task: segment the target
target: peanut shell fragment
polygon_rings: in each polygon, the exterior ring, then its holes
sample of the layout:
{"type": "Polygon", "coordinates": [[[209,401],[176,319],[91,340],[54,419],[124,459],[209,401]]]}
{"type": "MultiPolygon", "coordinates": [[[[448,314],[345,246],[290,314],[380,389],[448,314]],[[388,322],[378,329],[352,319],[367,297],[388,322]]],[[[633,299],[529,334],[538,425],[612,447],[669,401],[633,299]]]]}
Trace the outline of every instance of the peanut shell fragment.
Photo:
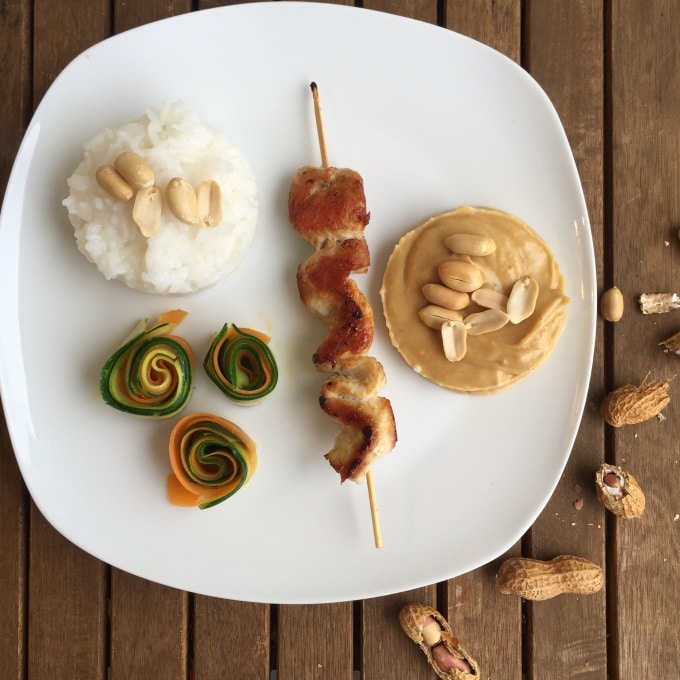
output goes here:
{"type": "Polygon", "coordinates": [[[444,680],[479,680],[480,671],[477,663],[461,645],[452,632],[448,621],[434,608],[421,604],[411,604],[403,607],[399,614],[399,621],[402,628],[409,638],[418,645],[425,655],[428,662],[438,677],[444,680]]]}
{"type": "Polygon", "coordinates": [[[680,332],[676,333],[660,343],[658,343],[666,349],[666,350],[680,355],[680,332]]]}
{"type": "Polygon", "coordinates": [[[598,499],[604,506],[608,510],[617,516],[627,519],[639,517],[644,513],[646,501],[644,494],[634,477],[618,466],[603,464],[597,471],[595,476],[596,494],[598,499]]]}
{"type": "Polygon", "coordinates": [[[638,301],[641,310],[643,314],[666,313],[672,310],[680,308],[680,296],[676,293],[644,293],[639,296],[638,301]]]}
{"type": "Polygon", "coordinates": [[[668,393],[670,385],[668,381],[653,381],[649,382],[645,380],[638,386],[627,384],[615,389],[606,396],[601,405],[600,412],[604,420],[614,427],[619,427],[624,425],[641,423],[660,414],[670,401],[668,393]]]}
{"type": "Polygon", "coordinates": [[[496,583],[500,593],[518,595],[527,600],[546,600],[561,594],[592,594],[602,589],[604,578],[602,568],[583,558],[570,555],[560,555],[549,561],[520,557],[506,559],[501,565],[496,576],[496,583]]]}

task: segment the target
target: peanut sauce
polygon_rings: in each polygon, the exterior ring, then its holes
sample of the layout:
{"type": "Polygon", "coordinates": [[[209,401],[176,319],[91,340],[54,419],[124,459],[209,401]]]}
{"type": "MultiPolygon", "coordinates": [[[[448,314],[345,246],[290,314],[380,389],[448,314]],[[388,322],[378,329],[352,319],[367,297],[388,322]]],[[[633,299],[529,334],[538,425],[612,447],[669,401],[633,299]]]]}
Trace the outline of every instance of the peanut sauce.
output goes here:
{"type": "MultiPolygon", "coordinates": [[[[564,283],[558,264],[548,246],[530,227],[514,216],[501,211],[463,206],[454,211],[434,217],[405,235],[396,246],[387,265],[381,290],[384,313],[392,343],[410,366],[426,379],[454,391],[479,394],[498,392],[514,384],[536,370],[552,351],[562,332],[568,299],[564,294],[564,283]],[[446,237],[454,233],[474,234],[492,238],[497,246],[495,253],[483,256],[464,256],[482,270],[485,286],[508,294],[517,280],[525,276],[532,276],[540,286],[535,310],[529,318],[517,324],[508,323],[501,329],[467,339],[467,350],[463,359],[453,362],[447,361],[442,348],[441,333],[425,325],[418,316],[418,310],[427,304],[421,292],[423,284],[439,282],[437,270],[440,263],[456,257],[444,244],[446,237]]],[[[483,309],[472,303],[462,313],[466,315],[483,309]]]]}

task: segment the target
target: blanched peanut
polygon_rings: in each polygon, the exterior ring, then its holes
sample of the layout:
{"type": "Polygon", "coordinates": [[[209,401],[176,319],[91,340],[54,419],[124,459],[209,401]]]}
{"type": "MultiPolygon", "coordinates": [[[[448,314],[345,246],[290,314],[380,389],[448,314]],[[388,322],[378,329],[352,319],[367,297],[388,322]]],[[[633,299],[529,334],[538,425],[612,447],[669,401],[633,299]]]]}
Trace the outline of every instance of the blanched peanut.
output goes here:
{"type": "Polygon", "coordinates": [[[445,321],[441,327],[441,333],[443,349],[447,360],[451,362],[455,362],[459,361],[465,356],[467,349],[467,335],[468,333],[466,325],[461,321],[445,321]]]}
{"type": "Polygon", "coordinates": [[[469,293],[482,286],[483,280],[482,274],[479,268],[471,262],[467,262],[460,260],[448,260],[441,263],[438,268],[438,274],[443,284],[448,287],[456,291],[465,292],[469,293]]]}
{"type": "Polygon", "coordinates": [[[447,237],[444,242],[447,248],[454,253],[473,256],[484,256],[492,254],[496,251],[496,243],[492,238],[474,234],[456,233],[447,237]]]}
{"type": "Polygon", "coordinates": [[[161,193],[156,186],[141,188],[136,194],[133,206],[132,213],[133,220],[137,225],[141,232],[146,237],[150,237],[159,229],[161,220],[161,193]]]}
{"type": "Polygon", "coordinates": [[[435,305],[428,305],[418,310],[418,315],[425,325],[438,331],[444,322],[449,321],[462,321],[463,315],[458,311],[435,305]]]}
{"type": "Polygon", "coordinates": [[[606,321],[615,322],[619,321],[622,317],[624,312],[624,298],[619,288],[614,286],[602,294],[600,306],[601,315],[606,321]]]}
{"type": "Polygon", "coordinates": [[[491,288],[483,287],[476,290],[471,293],[471,300],[480,306],[490,309],[496,309],[502,311],[506,311],[508,298],[509,297],[502,292],[491,288]]]}
{"type": "Polygon", "coordinates": [[[463,320],[469,335],[475,336],[484,334],[498,330],[507,324],[510,318],[505,312],[494,309],[487,309],[483,311],[474,313],[467,316],[463,320]]]}
{"type": "Polygon", "coordinates": [[[508,297],[507,306],[506,310],[512,324],[517,324],[531,316],[535,309],[539,292],[539,287],[538,282],[532,277],[526,276],[516,281],[508,297]]]}
{"type": "Polygon", "coordinates": [[[112,165],[104,165],[97,168],[95,175],[96,180],[100,187],[116,199],[125,202],[129,201],[134,194],[134,189],[121,175],[112,165]]]}
{"type": "Polygon", "coordinates": [[[190,225],[195,225],[199,223],[199,214],[198,199],[195,191],[192,185],[184,179],[179,177],[174,177],[169,181],[165,191],[165,196],[168,207],[174,216],[183,223],[190,225]]]}
{"type": "Polygon", "coordinates": [[[422,293],[426,300],[436,305],[452,310],[460,310],[468,306],[470,299],[470,294],[455,290],[443,285],[435,283],[427,283],[422,288],[422,293]]]}
{"type": "Polygon", "coordinates": [[[120,154],[116,159],[114,163],[116,169],[125,180],[131,185],[136,188],[144,188],[151,187],[155,182],[155,175],[153,171],[147,164],[142,157],[135,153],[128,151],[120,154]]]}
{"type": "Polygon", "coordinates": [[[222,220],[222,196],[221,189],[218,183],[213,180],[206,180],[201,183],[197,191],[198,218],[200,226],[212,227],[217,226],[222,220]]]}

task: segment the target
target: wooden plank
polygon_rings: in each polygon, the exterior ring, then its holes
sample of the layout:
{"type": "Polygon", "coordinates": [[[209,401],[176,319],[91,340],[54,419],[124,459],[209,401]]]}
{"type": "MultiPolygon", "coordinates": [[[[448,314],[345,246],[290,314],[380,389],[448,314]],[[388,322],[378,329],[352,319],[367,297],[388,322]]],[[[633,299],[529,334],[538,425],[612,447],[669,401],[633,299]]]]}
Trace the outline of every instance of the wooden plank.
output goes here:
{"type": "Polygon", "coordinates": [[[227,600],[197,595],[194,599],[193,618],[193,669],[197,680],[222,680],[226,678],[247,678],[251,680],[270,680],[270,654],[271,643],[270,622],[270,605],[227,600]]]}
{"type": "Polygon", "coordinates": [[[423,21],[436,24],[437,22],[437,4],[436,0],[364,0],[363,7],[374,10],[385,12],[423,21]]]}
{"type": "Polygon", "coordinates": [[[29,67],[31,46],[30,24],[31,20],[31,5],[29,0],[8,4],[0,22],[0,94],[3,105],[0,111],[0,186],[2,190],[0,194],[0,204],[5,191],[6,184],[23,134],[23,130],[30,113],[30,100],[31,96],[29,67]]]}
{"type": "Polygon", "coordinates": [[[146,0],[142,2],[128,2],[124,0],[115,0],[114,5],[114,34],[155,21],[185,13],[191,11],[191,0],[146,0]]]}
{"type": "Polygon", "coordinates": [[[517,0],[445,0],[445,26],[450,29],[472,38],[492,47],[518,63],[521,57],[521,42],[520,38],[521,24],[521,2],[517,0]]]}
{"type": "MultiPolygon", "coordinates": [[[[447,607],[444,612],[455,634],[472,657],[478,662],[483,677],[522,678],[522,610],[520,601],[502,596],[495,587],[495,571],[501,559],[521,553],[518,543],[501,558],[490,564],[448,581],[446,592],[447,607]]],[[[449,1],[445,5],[445,15],[447,27],[490,46],[516,62],[521,59],[521,3],[517,0],[504,0],[497,2],[475,0],[449,1]]]]}
{"type": "MultiPolygon", "coordinates": [[[[0,412],[0,544],[2,548],[0,554],[0,609],[3,613],[0,624],[0,680],[20,680],[25,676],[26,652],[25,638],[27,549],[28,497],[13,452],[4,417],[0,412]]],[[[31,7],[28,0],[7,5],[0,21],[0,101],[4,102],[0,110],[0,204],[4,196],[6,184],[30,113],[30,73],[29,68],[31,45],[30,25],[31,19],[31,7]]]]}
{"type": "Polygon", "coordinates": [[[33,25],[34,58],[33,69],[33,103],[34,109],[53,80],[70,61],[93,44],[108,37],[110,9],[108,0],[77,0],[57,2],[50,0],[34,0],[33,25]]]}
{"type": "Polygon", "coordinates": [[[278,609],[277,648],[277,658],[278,680],[308,680],[324,678],[330,680],[351,680],[353,673],[353,608],[351,602],[308,605],[281,605],[278,609]]]}
{"type": "Polygon", "coordinates": [[[501,557],[487,565],[448,581],[447,608],[441,612],[447,617],[454,634],[472,657],[478,662],[482,678],[499,678],[520,680],[523,676],[522,657],[522,610],[521,599],[500,595],[495,585],[495,573],[501,560],[521,553],[518,544],[501,557]]]}
{"type": "Polygon", "coordinates": [[[75,677],[102,679],[106,677],[106,568],[104,564],[81,551],[54,530],[32,504],[30,519],[29,611],[27,640],[29,655],[27,665],[28,677],[62,678],[75,677]]]}
{"type": "MultiPolygon", "coordinates": [[[[106,674],[105,620],[106,616],[106,566],[82,552],[54,530],[31,503],[29,552],[28,625],[27,640],[29,656],[26,666],[29,677],[73,677],[104,678],[106,674]]],[[[80,52],[108,34],[108,3],[103,1],[78,0],[71,2],[55,3],[44,0],[35,0],[33,15],[33,105],[37,104],[58,73],[80,52]]]]}
{"type": "Polygon", "coordinates": [[[131,575],[117,569],[112,569],[111,580],[111,609],[110,654],[111,680],[126,680],[130,678],[154,680],[158,678],[182,680],[186,677],[188,664],[188,594],[131,575]]]}
{"type": "MultiPolygon", "coordinates": [[[[677,235],[680,218],[680,98],[678,36],[680,29],[680,6],[673,0],[611,2],[612,189],[611,204],[613,230],[611,236],[614,269],[622,275],[617,282],[628,302],[628,311],[615,327],[610,387],[638,382],[649,373],[651,378],[665,378],[678,374],[678,357],[662,353],[658,343],[680,329],[679,312],[643,317],[633,300],[640,292],[679,292],[680,264],[677,235]]],[[[611,676],[616,677],[676,677],[680,646],[677,623],[680,539],[677,488],[679,466],[680,417],[677,379],[671,389],[674,399],[664,412],[666,418],[612,431],[615,462],[633,474],[647,494],[647,508],[642,519],[609,521],[615,543],[610,548],[617,572],[610,585],[612,645],[611,676]]]]}
{"type": "MultiPolygon", "coordinates": [[[[603,226],[604,84],[603,3],[586,0],[566,3],[558,0],[531,3],[528,11],[525,65],[546,91],[559,113],[574,153],[586,196],[598,264],[603,262],[603,226]]],[[[595,472],[604,459],[605,444],[603,423],[596,409],[587,408],[577,438],[564,473],[547,507],[531,529],[531,555],[540,559],[549,559],[559,554],[573,554],[585,557],[606,568],[604,509],[596,499],[593,481],[595,472]],[[573,506],[579,497],[583,499],[583,509],[578,510],[573,506]]],[[[578,678],[607,678],[605,591],[588,597],[561,596],[560,600],[528,604],[528,659],[534,677],[563,677],[566,669],[578,678]]],[[[604,370],[603,321],[600,320],[589,395],[591,402],[598,402],[604,386],[604,370]]],[[[603,270],[600,265],[598,283],[601,290],[603,270]]]]}

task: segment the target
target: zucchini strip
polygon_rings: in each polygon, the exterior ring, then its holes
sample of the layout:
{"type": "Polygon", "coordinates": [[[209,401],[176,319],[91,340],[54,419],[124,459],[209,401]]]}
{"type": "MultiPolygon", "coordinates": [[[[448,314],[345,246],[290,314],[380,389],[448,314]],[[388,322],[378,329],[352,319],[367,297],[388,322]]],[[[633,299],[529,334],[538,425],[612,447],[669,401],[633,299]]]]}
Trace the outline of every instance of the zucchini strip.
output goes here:
{"type": "Polygon", "coordinates": [[[270,338],[264,334],[250,329],[240,329],[235,325],[225,324],[221,330],[214,338],[204,360],[203,366],[207,374],[215,385],[232,401],[243,404],[251,404],[260,400],[272,392],[278,382],[278,370],[276,362],[268,345],[270,338]]]}
{"type": "Polygon", "coordinates": [[[168,477],[167,488],[170,501],[176,505],[188,506],[192,505],[204,509],[214,506],[230,497],[249,481],[257,466],[256,446],[246,433],[233,423],[210,413],[193,413],[180,419],[171,432],[169,444],[169,456],[173,473],[168,477]]]}
{"type": "Polygon", "coordinates": [[[191,395],[193,376],[193,353],[185,340],[172,334],[175,328],[188,314],[182,310],[174,310],[160,316],[156,323],[149,328],[146,318],[139,322],[133,331],[105,363],[101,371],[99,384],[101,396],[107,404],[123,412],[137,416],[155,418],[167,418],[176,414],[185,407],[191,395]]]}

